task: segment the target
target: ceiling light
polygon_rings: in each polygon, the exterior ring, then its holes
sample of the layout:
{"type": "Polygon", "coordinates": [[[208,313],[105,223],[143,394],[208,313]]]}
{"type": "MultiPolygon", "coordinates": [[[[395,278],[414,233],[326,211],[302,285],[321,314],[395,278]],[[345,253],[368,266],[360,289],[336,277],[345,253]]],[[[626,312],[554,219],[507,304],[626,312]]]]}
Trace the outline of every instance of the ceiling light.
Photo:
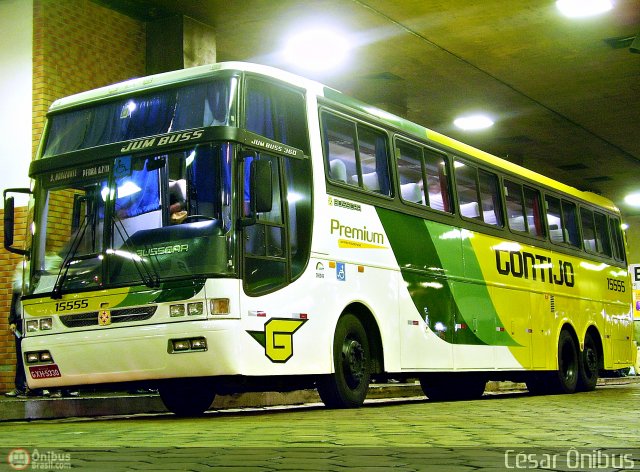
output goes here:
{"type": "Polygon", "coordinates": [[[634,193],[626,196],[625,196],[624,200],[628,205],[636,207],[640,207],[640,193],[634,193]]]}
{"type": "Polygon", "coordinates": [[[485,129],[492,126],[495,123],[492,119],[485,115],[476,114],[478,115],[470,115],[458,118],[454,120],[454,125],[463,130],[468,131],[478,130],[485,129]]]}
{"type": "Polygon", "coordinates": [[[566,16],[572,18],[579,18],[592,16],[600,14],[610,10],[613,8],[611,0],[557,0],[556,3],[557,8],[566,16]]]}
{"type": "Polygon", "coordinates": [[[314,71],[318,71],[334,69],[346,60],[350,48],[349,43],[344,34],[333,29],[317,27],[296,33],[290,37],[286,44],[284,51],[285,60],[297,66],[314,71]]]}

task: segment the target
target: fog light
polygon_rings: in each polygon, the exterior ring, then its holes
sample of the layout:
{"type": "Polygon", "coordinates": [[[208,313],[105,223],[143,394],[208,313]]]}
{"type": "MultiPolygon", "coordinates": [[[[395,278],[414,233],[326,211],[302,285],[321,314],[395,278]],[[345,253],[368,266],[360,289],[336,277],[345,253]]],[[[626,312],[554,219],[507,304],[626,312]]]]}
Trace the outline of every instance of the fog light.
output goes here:
{"type": "Polygon", "coordinates": [[[190,316],[197,316],[202,315],[204,310],[203,307],[203,303],[201,302],[196,302],[194,303],[189,303],[187,306],[187,314],[190,316]]]}
{"type": "Polygon", "coordinates": [[[52,362],[52,358],[50,352],[48,351],[43,351],[39,353],[39,361],[42,362],[52,362]]]}
{"type": "Polygon", "coordinates": [[[215,315],[226,315],[230,313],[230,300],[227,298],[215,298],[210,301],[211,313],[215,315]]]}
{"type": "Polygon", "coordinates": [[[189,340],[173,340],[173,350],[176,351],[186,351],[190,349],[190,344],[189,340]]]}
{"type": "Polygon", "coordinates": [[[52,318],[44,318],[42,319],[41,319],[39,324],[40,330],[51,330],[52,328],[52,318]]]}
{"type": "Polygon", "coordinates": [[[192,351],[193,350],[206,350],[207,348],[206,339],[204,338],[195,338],[190,341],[192,351]]]}
{"type": "Polygon", "coordinates": [[[35,363],[39,362],[40,358],[39,353],[37,352],[28,352],[25,354],[26,362],[29,363],[35,363]]]}
{"type": "Polygon", "coordinates": [[[38,331],[39,323],[39,321],[37,320],[28,320],[26,323],[26,328],[27,332],[34,332],[38,331]]]}
{"type": "Polygon", "coordinates": [[[185,314],[185,306],[182,304],[178,305],[170,305],[170,315],[171,317],[175,317],[184,316],[185,314]]]}

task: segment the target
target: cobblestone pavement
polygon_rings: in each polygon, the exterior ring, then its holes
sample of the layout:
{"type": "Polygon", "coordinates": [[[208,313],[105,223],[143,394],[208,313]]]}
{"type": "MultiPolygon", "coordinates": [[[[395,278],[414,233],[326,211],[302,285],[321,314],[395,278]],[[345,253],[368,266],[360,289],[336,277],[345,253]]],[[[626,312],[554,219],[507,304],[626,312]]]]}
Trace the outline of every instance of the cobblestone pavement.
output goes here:
{"type": "Polygon", "coordinates": [[[69,467],[90,470],[342,470],[348,467],[354,470],[470,470],[503,470],[507,468],[546,468],[550,470],[603,470],[640,469],[640,383],[600,387],[595,392],[553,396],[530,396],[525,393],[486,395],[482,400],[462,402],[434,402],[422,399],[395,401],[376,400],[357,410],[330,410],[318,405],[261,409],[213,411],[200,418],[180,419],[169,414],[8,422],[0,424],[0,452],[9,459],[1,464],[8,470],[16,470],[16,463],[25,465],[25,471],[45,465],[45,470],[62,470],[69,467]]]}

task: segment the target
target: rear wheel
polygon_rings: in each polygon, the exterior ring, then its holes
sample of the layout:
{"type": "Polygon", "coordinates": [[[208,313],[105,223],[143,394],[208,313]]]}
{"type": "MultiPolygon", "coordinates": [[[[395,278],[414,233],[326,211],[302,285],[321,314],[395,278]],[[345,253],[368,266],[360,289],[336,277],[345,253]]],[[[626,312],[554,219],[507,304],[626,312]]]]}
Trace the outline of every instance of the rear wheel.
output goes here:
{"type": "Polygon", "coordinates": [[[419,377],[422,390],[429,399],[434,401],[453,400],[471,400],[480,398],[483,394],[486,386],[486,378],[482,375],[471,373],[436,373],[432,374],[424,374],[419,377]]]}
{"type": "Polygon", "coordinates": [[[179,416],[198,416],[204,413],[211,405],[215,397],[215,392],[213,388],[212,382],[206,379],[190,378],[184,379],[173,379],[162,382],[159,386],[159,394],[166,408],[173,413],[179,416]]]}
{"type": "Polygon", "coordinates": [[[591,334],[587,333],[584,343],[584,350],[580,353],[579,360],[579,372],[577,389],[580,391],[593,391],[596,387],[599,373],[600,363],[600,359],[598,347],[591,334]]]}
{"type": "Polygon", "coordinates": [[[350,314],[346,314],[339,319],[335,332],[333,350],[334,374],[325,376],[319,379],[317,385],[318,392],[325,405],[332,408],[355,408],[362,405],[368,392],[370,377],[370,351],[369,342],[363,326],[356,316],[350,314]]]}

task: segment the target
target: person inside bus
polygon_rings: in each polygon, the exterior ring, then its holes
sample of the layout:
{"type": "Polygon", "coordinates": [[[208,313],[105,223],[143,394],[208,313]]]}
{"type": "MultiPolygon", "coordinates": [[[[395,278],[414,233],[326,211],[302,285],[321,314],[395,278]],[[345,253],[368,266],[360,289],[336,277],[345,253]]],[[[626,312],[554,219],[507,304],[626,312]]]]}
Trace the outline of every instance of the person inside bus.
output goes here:
{"type": "Polygon", "coordinates": [[[183,222],[187,216],[188,213],[186,209],[186,183],[185,179],[177,179],[179,180],[170,181],[169,186],[169,204],[170,202],[169,211],[171,224],[179,224],[183,222]]]}

